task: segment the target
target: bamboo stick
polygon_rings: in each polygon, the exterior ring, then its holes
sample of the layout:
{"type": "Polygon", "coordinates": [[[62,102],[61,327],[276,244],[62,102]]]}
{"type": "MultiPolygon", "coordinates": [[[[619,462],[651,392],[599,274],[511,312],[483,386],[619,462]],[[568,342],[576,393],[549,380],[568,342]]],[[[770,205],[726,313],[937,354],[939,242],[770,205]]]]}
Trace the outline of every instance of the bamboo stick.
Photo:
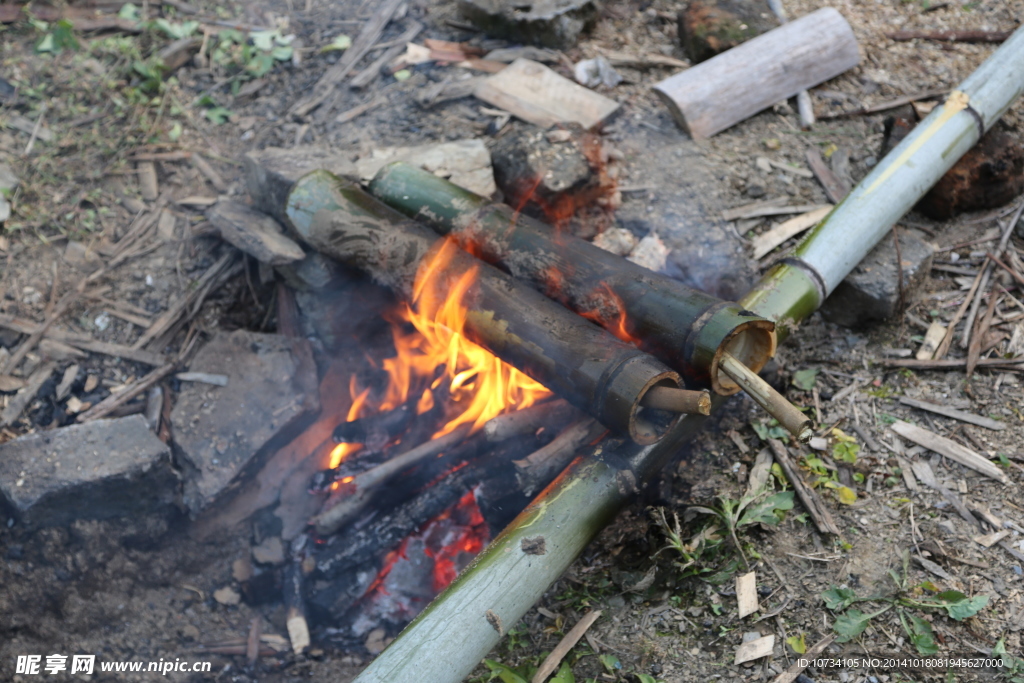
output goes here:
{"type": "Polygon", "coordinates": [[[811,420],[802,412],[790,403],[770,385],[729,353],[725,353],[720,363],[720,368],[742,387],[747,394],[767,412],[778,420],[781,425],[802,442],[808,442],[812,435],[811,420]]]}
{"type": "MultiPolygon", "coordinates": [[[[658,472],[681,444],[697,433],[705,418],[686,415],[658,445],[643,447],[625,443],[605,456],[602,444],[580,457],[498,536],[457,579],[356,679],[356,683],[382,683],[401,680],[430,680],[436,683],[459,683],[502,638],[486,619],[488,609],[506,623],[516,623],[636,491],[636,487],[658,472]],[[544,536],[547,550],[542,562],[521,550],[523,539],[544,536]]],[[[854,191],[808,239],[830,241],[833,264],[821,255],[813,262],[825,268],[834,287],[885,233],[967,149],[962,144],[946,150],[952,136],[943,133],[936,144],[943,167],[934,173],[923,164],[899,161],[901,182],[876,188],[872,201],[880,206],[894,201],[904,207],[888,224],[878,227],[858,216],[862,208],[846,209],[852,198],[879,177],[874,173],[854,191]],[[929,177],[912,185],[906,175],[914,170],[929,177]],[[848,228],[853,234],[836,243],[833,238],[848,228]],[[850,258],[840,250],[849,247],[861,253],[850,258]],[[849,244],[855,240],[863,240],[863,246],[849,244]]],[[[754,312],[786,323],[785,331],[812,312],[830,289],[804,267],[785,263],[772,269],[740,303],[754,312]]],[[[986,128],[993,124],[1024,88],[1024,30],[1019,30],[961,86],[975,102],[986,128]]],[[[935,134],[924,130],[911,136],[879,164],[881,174],[923,136],[934,139],[935,134]]],[[[870,217],[886,220],[893,214],[874,209],[870,217]]],[[[944,115],[938,110],[930,121],[944,115]]],[[[718,396],[715,405],[725,402],[718,396]]]]}

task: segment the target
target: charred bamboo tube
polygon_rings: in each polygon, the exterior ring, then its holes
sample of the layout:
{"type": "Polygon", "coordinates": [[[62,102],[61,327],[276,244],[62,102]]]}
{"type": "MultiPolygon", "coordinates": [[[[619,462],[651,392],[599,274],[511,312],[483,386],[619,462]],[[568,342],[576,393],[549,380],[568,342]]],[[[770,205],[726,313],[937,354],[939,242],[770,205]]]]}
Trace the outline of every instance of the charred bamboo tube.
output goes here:
{"type": "Polygon", "coordinates": [[[477,260],[447,240],[408,219],[362,191],[358,186],[323,171],[316,171],[299,180],[289,197],[288,216],[303,238],[323,254],[366,271],[410,302],[445,301],[453,292],[463,291],[461,304],[467,308],[463,335],[544,385],[615,432],[626,434],[637,443],[652,443],[660,439],[679,415],[642,407],[641,398],[654,386],[679,388],[680,376],[655,358],[622,341],[495,268],[477,260]]]}
{"type": "Polygon", "coordinates": [[[767,412],[778,420],[781,425],[802,442],[807,442],[812,436],[811,421],[807,416],[794,406],[765,381],[732,356],[726,352],[721,362],[722,370],[744,389],[747,394],[767,412]]]}
{"type": "Polygon", "coordinates": [[[495,204],[434,175],[404,163],[394,163],[382,168],[370,185],[371,193],[410,217],[424,221],[440,233],[455,237],[463,247],[490,263],[496,264],[517,278],[655,356],[680,373],[690,388],[710,387],[718,394],[731,395],[741,388],[717,367],[724,351],[729,351],[757,373],[775,352],[774,324],[733,303],[726,302],[618,257],[583,240],[567,235],[555,235],[552,228],[503,204],[495,204]]]}
{"type": "MultiPolygon", "coordinates": [[[[698,431],[705,418],[688,414],[659,444],[647,446],[603,444],[575,459],[561,476],[539,495],[380,656],[363,671],[354,683],[383,683],[391,681],[429,679],[438,683],[459,683],[505,635],[492,627],[484,614],[490,609],[505,625],[517,622],[634,494],[630,482],[642,484],[659,471],[678,448],[698,431]],[[542,563],[521,549],[522,540],[544,536],[547,550],[542,563]]],[[[1024,89],[1024,29],[1020,29],[960,86],[975,104],[986,129],[993,124],[1024,89]]],[[[783,333],[814,311],[820,302],[816,279],[800,267],[782,263],[764,276],[739,303],[762,316],[787,323],[783,333]]],[[[822,250],[831,245],[832,261],[821,261],[839,281],[858,263],[841,251],[860,238],[865,254],[889,228],[878,231],[844,210],[843,221],[832,222],[828,233],[814,232],[807,240],[822,240],[822,250]],[[836,233],[855,226],[860,230],[836,243],[836,233]]],[[[874,199],[881,206],[895,201],[909,208],[931,187],[927,182],[909,183],[906,179],[899,184],[879,187],[874,199]]],[[[884,168],[905,151],[914,133],[878,165],[884,168]]],[[[951,149],[937,178],[964,153],[960,146],[951,149]]],[[[899,173],[909,172],[913,166],[930,177],[931,171],[913,162],[899,173]]],[[[946,148],[938,142],[934,154],[941,157],[946,148]]],[[[871,179],[870,175],[853,192],[860,192],[871,179]]]]}

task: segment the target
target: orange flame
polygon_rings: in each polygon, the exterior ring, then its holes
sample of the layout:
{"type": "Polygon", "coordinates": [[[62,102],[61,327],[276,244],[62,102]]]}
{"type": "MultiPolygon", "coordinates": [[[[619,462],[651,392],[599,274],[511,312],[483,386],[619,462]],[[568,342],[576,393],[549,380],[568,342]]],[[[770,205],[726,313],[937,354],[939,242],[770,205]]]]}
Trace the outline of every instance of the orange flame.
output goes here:
{"type": "MultiPolygon", "coordinates": [[[[477,279],[478,271],[475,267],[462,274],[451,286],[443,278],[445,267],[460,249],[453,240],[446,240],[433,258],[421,267],[413,292],[413,306],[403,305],[391,330],[397,355],[383,361],[382,365],[389,378],[382,397],[371,405],[368,389],[359,390],[354,375],[350,383],[350,393],[354,399],[346,421],[399,407],[418,395],[416,413],[421,414],[433,408],[435,400],[432,390],[447,382],[448,401],[456,407],[456,413],[433,436],[441,436],[464,424],[471,424],[474,432],[490,419],[510,410],[527,407],[551,395],[548,389],[462,335],[468,314],[464,301],[477,279]],[[406,331],[404,323],[410,323],[416,332],[406,331]]],[[[337,467],[347,456],[361,448],[358,444],[338,444],[331,454],[330,468],[337,467]]]]}

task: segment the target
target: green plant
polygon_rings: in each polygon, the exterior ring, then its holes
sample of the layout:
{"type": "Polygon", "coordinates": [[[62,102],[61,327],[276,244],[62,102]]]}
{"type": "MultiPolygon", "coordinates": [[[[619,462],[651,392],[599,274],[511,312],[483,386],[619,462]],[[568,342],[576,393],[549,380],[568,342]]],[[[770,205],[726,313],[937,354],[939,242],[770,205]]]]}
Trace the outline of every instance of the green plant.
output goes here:
{"type": "Polygon", "coordinates": [[[930,655],[939,651],[931,623],[927,620],[915,614],[909,610],[942,610],[949,617],[959,622],[976,614],[987,605],[988,596],[983,595],[970,598],[957,591],[938,592],[932,582],[926,582],[911,589],[908,585],[909,551],[903,554],[903,567],[902,576],[890,569],[889,574],[896,585],[894,593],[865,596],[859,596],[849,588],[833,587],[820,594],[827,608],[837,614],[833,627],[838,635],[837,642],[846,642],[860,636],[874,618],[895,608],[908,638],[921,655],[930,655]],[[869,613],[850,607],[859,602],[881,603],[882,607],[869,613]],[[935,594],[923,598],[919,597],[927,591],[935,594]]]}
{"type": "Polygon", "coordinates": [[[229,29],[220,32],[211,56],[213,63],[229,70],[233,75],[231,82],[233,92],[237,93],[239,86],[243,81],[262,77],[270,71],[276,62],[282,62],[290,60],[293,54],[291,43],[294,39],[293,35],[284,36],[278,30],[253,32],[247,35],[240,31],[229,29]]]}
{"type": "Polygon", "coordinates": [[[766,441],[770,438],[777,439],[788,442],[790,438],[789,432],[779,424],[778,420],[773,418],[767,421],[753,421],[750,423],[752,428],[762,441],[766,441]]]}
{"type": "Polygon", "coordinates": [[[770,489],[766,489],[744,496],[737,501],[724,496],[719,496],[720,505],[716,507],[693,506],[689,509],[702,513],[712,515],[722,522],[729,535],[745,566],[749,569],[749,564],[737,536],[737,530],[745,526],[761,523],[770,526],[775,526],[783,519],[782,513],[793,508],[794,502],[794,493],[790,491],[772,493],[770,489]]]}

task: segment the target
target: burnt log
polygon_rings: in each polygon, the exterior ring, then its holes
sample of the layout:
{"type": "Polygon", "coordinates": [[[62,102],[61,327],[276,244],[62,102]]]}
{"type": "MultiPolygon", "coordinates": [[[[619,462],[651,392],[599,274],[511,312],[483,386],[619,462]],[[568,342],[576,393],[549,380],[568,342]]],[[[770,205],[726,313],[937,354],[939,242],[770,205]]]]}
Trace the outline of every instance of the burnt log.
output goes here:
{"type": "Polygon", "coordinates": [[[628,261],[575,237],[555,233],[552,228],[503,204],[495,204],[422,171],[400,163],[387,166],[374,179],[369,188],[374,195],[409,216],[422,220],[440,233],[450,235],[485,260],[501,266],[519,280],[544,293],[623,339],[628,339],[682,374],[688,385],[710,388],[727,396],[740,388],[717,368],[725,348],[757,372],[775,352],[774,324],[734,303],[728,303],[628,261]]]}
{"type": "Polygon", "coordinates": [[[628,435],[638,443],[655,443],[679,415],[641,406],[641,399],[652,386],[679,388],[679,376],[660,361],[611,335],[497,269],[486,264],[363,192],[358,186],[320,170],[304,177],[290,194],[288,212],[293,225],[314,248],[331,257],[369,272],[376,280],[392,288],[422,312],[459,291],[467,313],[462,334],[614,430],[628,435]]]}

